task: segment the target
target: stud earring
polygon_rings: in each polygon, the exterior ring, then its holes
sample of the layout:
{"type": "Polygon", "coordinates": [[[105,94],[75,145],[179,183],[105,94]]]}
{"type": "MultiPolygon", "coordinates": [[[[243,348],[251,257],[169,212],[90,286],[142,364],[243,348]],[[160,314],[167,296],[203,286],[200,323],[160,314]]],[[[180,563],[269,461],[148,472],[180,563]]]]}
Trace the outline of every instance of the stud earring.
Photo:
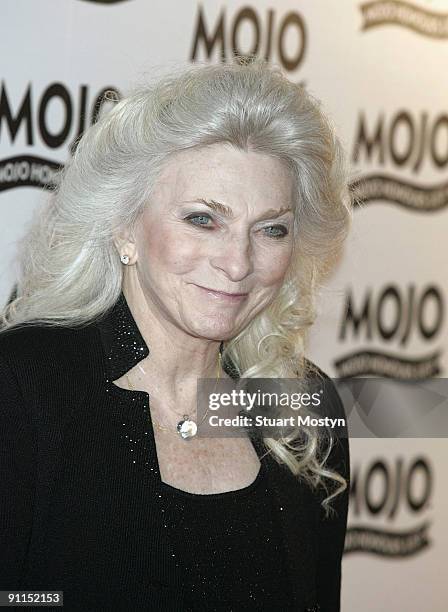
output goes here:
{"type": "Polygon", "coordinates": [[[126,265],[129,263],[129,256],[125,254],[122,254],[120,257],[121,262],[126,265]]]}

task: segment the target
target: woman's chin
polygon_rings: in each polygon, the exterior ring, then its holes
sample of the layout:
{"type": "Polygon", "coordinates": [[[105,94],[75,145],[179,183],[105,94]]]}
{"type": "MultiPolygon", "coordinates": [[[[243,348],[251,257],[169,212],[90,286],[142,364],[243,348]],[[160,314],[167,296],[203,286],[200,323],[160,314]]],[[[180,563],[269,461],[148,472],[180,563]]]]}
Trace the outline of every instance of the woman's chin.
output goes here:
{"type": "Polygon", "coordinates": [[[198,336],[212,340],[227,340],[233,337],[238,333],[239,329],[235,321],[223,321],[209,320],[207,321],[195,321],[191,328],[198,336]]]}

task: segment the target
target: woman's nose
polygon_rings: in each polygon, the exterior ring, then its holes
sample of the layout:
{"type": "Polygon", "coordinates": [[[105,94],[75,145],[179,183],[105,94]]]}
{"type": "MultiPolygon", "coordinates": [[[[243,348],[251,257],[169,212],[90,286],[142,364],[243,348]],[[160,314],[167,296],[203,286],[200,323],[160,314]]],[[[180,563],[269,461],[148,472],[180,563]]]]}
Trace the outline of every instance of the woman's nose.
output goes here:
{"type": "Polygon", "coordinates": [[[230,280],[236,282],[245,278],[253,271],[253,265],[252,250],[249,238],[239,236],[229,240],[223,240],[211,258],[211,263],[214,268],[223,271],[230,280]]]}

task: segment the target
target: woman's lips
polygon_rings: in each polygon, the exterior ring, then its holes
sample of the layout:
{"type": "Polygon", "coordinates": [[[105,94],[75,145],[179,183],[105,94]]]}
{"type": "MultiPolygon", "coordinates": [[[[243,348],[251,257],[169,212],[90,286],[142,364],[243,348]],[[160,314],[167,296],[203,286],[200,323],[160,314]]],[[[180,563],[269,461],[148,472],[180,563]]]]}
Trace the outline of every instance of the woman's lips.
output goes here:
{"type": "Polygon", "coordinates": [[[194,286],[198,287],[202,292],[208,293],[207,294],[215,299],[224,301],[232,303],[237,302],[241,302],[247,297],[248,293],[229,293],[220,291],[216,291],[208,288],[197,285],[194,286]]]}

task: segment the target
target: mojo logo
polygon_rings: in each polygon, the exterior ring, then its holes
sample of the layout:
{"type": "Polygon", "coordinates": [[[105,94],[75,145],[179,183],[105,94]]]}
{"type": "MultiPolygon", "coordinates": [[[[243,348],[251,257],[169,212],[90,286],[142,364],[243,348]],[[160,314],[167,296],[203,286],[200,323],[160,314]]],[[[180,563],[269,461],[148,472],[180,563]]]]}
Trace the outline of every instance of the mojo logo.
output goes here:
{"type": "Polygon", "coordinates": [[[286,71],[291,72],[299,68],[305,56],[307,41],[307,31],[303,17],[299,12],[291,11],[278,18],[276,11],[269,9],[264,16],[253,8],[245,6],[228,18],[227,7],[223,8],[218,18],[212,26],[208,25],[201,5],[199,8],[190,56],[191,62],[199,57],[199,49],[204,48],[207,60],[216,52],[223,63],[237,55],[248,56],[257,56],[262,55],[266,60],[274,59],[283,66],[286,71]]]}
{"type": "Polygon", "coordinates": [[[402,0],[374,0],[360,5],[361,10],[364,21],[361,30],[367,30],[375,27],[395,25],[401,26],[422,35],[434,38],[443,39],[448,38],[448,13],[443,13],[431,11],[424,8],[413,3],[402,0]]]}
{"type": "MultiPolygon", "coordinates": [[[[444,302],[442,290],[435,285],[430,285],[420,290],[412,283],[405,289],[389,283],[375,295],[371,289],[358,302],[350,289],[347,293],[346,302],[340,327],[339,341],[343,342],[348,339],[372,342],[379,339],[384,343],[394,344],[400,351],[414,335],[427,342],[432,341],[441,333],[444,316],[444,302]]],[[[435,351],[425,356],[414,358],[403,358],[399,354],[382,350],[363,349],[348,354],[334,362],[339,377],[370,376],[384,376],[403,379],[416,378],[429,378],[440,374],[440,351],[435,351]]]]}
{"type": "MultiPolygon", "coordinates": [[[[33,103],[36,96],[30,83],[20,102],[13,104],[7,92],[6,84],[2,82],[0,97],[0,140],[3,144],[8,133],[12,145],[20,134],[24,136],[25,145],[31,149],[39,143],[51,150],[67,145],[72,153],[84,131],[90,125],[96,122],[106,102],[112,99],[117,100],[120,96],[118,91],[113,87],[103,88],[92,96],[87,85],[81,85],[75,97],[63,83],[52,83],[42,92],[37,103],[33,103]],[[51,114],[57,106],[62,113],[62,122],[57,129],[51,126],[51,114]]],[[[22,186],[53,187],[54,172],[62,166],[62,162],[27,153],[23,153],[0,160],[0,191],[22,186]]]]}
{"type": "Polygon", "coordinates": [[[395,463],[385,458],[375,460],[365,466],[356,465],[351,476],[350,495],[350,519],[346,534],[344,554],[357,552],[374,554],[385,557],[407,557],[416,555],[432,544],[428,533],[431,523],[428,517],[431,509],[431,499],[433,487],[433,471],[428,459],[423,456],[405,459],[397,456],[395,463]]]}
{"type": "MultiPolygon", "coordinates": [[[[398,112],[388,121],[383,114],[379,116],[374,127],[369,125],[363,113],[359,118],[352,159],[354,163],[359,163],[363,152],[362,162],[408,169],[415,173],[419,171],[425,159],[439,170],[446,170],[448,163],[448,114],[442,113],[432,119],[425,111],[418,118],[403,110],[398,112]]],[[[389,174],[375,172],[365,174],[351,184],[356,200],[363,205],[376,200],[380,200],[395,204],[416,212],[430,213],[446,208],[448,204],[448,180],[432,185],[425,185],[414,180],[400,179],[389,174]]]]}

